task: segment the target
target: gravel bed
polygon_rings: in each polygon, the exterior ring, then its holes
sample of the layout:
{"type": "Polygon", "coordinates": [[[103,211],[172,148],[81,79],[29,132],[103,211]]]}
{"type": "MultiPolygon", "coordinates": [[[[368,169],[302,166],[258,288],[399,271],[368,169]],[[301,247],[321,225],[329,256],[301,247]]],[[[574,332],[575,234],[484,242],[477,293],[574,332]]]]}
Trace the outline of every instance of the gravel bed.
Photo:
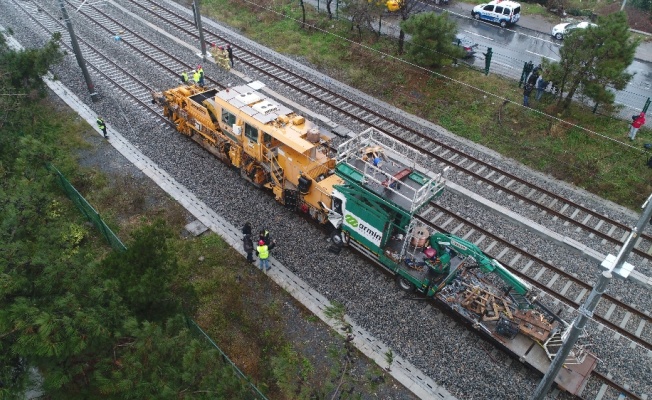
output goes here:
{"type": "MultiPolygon", "coordinates": [[[[238,172],[228,168],[191,141],[157,121],[143,117],[143,111],[133,107],[97,76],[94,82],[103,96],[100,102],[92,104],[74,59],[70,54],[54,71],[72,91],[85,100],[108,122],[110,130],[117,129],[144,153],[214,210],[236,226],[250,220],[256,229],[267,227],[279,244],[272,254],[295,273],[328,298],[344,304],[349,315],[358,323],[418,367],[460,399],[514,398],[527,398],[538,382],[538,376],[515,361],[508,364],[508,358],[491,356],[493,346],[478,338],[474,333],[427,303],[410,300],[392,284],[392,279],[360,257],[347,251],[337,256],[325,251],[328,245],[323,229],[277,205],[272,196],[254,188],[241,179],[238,172]]],[[[593,276],[597,270],[595,265],[507,222],[469,205],[448,193],[439,201],[448,206],[454,204],[482,225],[500,233],[514,243],[581,275],[593,276]]],[[[630,380],[635,390],[650,394],[650,357],[638,348],[628,351],[629,341],[618,351],[613,351],[613,341],[600,337],[595,348],[605,363],[599,366],[630,380]]],[[[141,60],[127,52],[108,35],[77,22],[78,34],[90,40],[97,46],[123,60],[130,70],[157,89],[177,85],[177,78],[154,73],[141,60]]],[[[25,17],[10,5],[3,10],[0,23],[14,30],[16,38],[26,47],[41,46],[46,39],[33,32],[30,26],[15,24],[25,17]]],[[[484,158],[547,186],[563,195],[578,198],[579,194],[564,186],[521,170],[516,163],[482,154],[484,158]]],[[[141,27],[138,31],[166,44],[169,51],[194,63],[198,59],[189,50],[141,27]]],[[[641,297],[630,284],[613,282],[609,289],[627,299],[642,304],[641,297]]],[[[239,84],[239,79],[205,63],[207,77],[233,84],[239,84]]],[[[510,208],[519,204],[507,202],[494,192],[476,185],[479,194],[510,208]]],[[[592,207],[613,215],[616,211],[592,198],[586,198],[583,202],[597,202],[592,207]]],[[[285,89],[270,86],[301,103],[298,97],[285,89]]],[[[622,211],[621,219],[631,221],[633,217],[622,211]]],[[[453,142],[448,136],[432,131],[444,140],[453,142]]],[[[546,227],[560,225],[547,220],[546,227]]],[[[528,209],[515,209],[526,216],[528,209]]],[[[329,110],[314,110],[327,116],[329,110]]],[[[478,150],[470,148],[474,155],[481,156],[478,150]]],[[[54,12],[55,4],[46,4],[54,12]]],[[[469,184],[463,178],[459,184],[469,184]]],[[[604,247],[598,243],[594,248],[604,247]]]]}

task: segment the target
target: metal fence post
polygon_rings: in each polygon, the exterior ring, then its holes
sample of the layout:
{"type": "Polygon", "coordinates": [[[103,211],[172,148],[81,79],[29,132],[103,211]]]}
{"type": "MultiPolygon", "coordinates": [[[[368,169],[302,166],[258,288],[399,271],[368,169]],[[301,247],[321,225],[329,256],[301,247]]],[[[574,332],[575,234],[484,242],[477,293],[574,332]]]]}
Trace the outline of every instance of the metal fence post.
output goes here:
{"type": "Polygon", "coordinates": [[[525,62],[519,82],[519,88],[520,88],[527,78],[528,74],[533,70],[534,66],[531,60],[530,62],[525,62]]]}
{"type": "Polygon", "coordinates": [[[488,49],[487,53],[483,54],[485,55],[485,75],[488,75],[490,67],[492,55],[492,48],[488,48],[488,49]]]}

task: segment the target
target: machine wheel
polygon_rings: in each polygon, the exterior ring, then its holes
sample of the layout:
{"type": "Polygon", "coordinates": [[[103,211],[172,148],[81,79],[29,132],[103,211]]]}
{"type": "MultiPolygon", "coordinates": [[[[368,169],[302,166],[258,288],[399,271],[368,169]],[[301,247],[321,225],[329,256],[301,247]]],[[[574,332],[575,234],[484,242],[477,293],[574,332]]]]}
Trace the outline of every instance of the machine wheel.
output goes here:
{"type": "Polygon", "coordinates": [[[480,20],[480,14],[478,13],[472,13],[472,17],[477,20],[480,20]]]}
{"type": "Polygon", "coordinates": [[[342,231],[342,241],[344,246],[348,246],[349,245],[350,237],[350,233],[346,231],[342,231]]]}
{"type": "Polygon", "coordinates": [[[415,290],[415,286],[408,280],[402,276],[401,275],[397,275],[396,280],[396,282],[399,288],[407,292],[412,292],[415,290]]]}
{"type": "Polygon", "coordinates": [[[500,21],[500,26],[501,28],[505,28],[507,25],[507,21],[503,20],[500,21]]]}
{"type": "Polygon", "coordinates": [[[564,39],[563,38],[563,34],[562,33],[558,33],[555,35],[555,39],[560,40],[564,39]]]}
{"type": "Polygon", "coordinates": [[[334,230],[331,234],[330,236],[331,240],[331,244],[328,249],[328,251],[335,254],[339,254],[341,252],[343,245],[341,234],[339,230],[334,230]]]}

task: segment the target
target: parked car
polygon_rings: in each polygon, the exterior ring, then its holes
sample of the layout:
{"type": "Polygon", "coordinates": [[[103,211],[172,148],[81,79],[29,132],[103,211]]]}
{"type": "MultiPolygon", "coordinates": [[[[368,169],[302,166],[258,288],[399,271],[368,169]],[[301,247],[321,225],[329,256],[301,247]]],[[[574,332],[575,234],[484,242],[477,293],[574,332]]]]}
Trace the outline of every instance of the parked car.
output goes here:
{"type": "Polygon", "coordinates": [[[553,27],[551,33],[554,38],[560,40],[566,35],[575,30],[580,29],[585,29],[589,27],[597,27],[597,25],[593,23],[587,22],[576,22],[574,23],[561,23],[553,27]]]}
{"type": "Polygon", "coordinates": [[[466,53],[465,58],[468,58],[474,56],[476,49],[480,46],[474,41],[465,35],[457,33],[452,44],[462,47],[466,53]]]}
{"type": "Polygon", "coordinates": [[[474,7],[471,13],[472,17],[478,20],[485,20],[491,22],[497,23],[503,28],[509,25],[515,24],[520,18],[520,13],[521,7],[519,3],[509,0],[495,0],[488,3],[478,5],[474,7]]]}

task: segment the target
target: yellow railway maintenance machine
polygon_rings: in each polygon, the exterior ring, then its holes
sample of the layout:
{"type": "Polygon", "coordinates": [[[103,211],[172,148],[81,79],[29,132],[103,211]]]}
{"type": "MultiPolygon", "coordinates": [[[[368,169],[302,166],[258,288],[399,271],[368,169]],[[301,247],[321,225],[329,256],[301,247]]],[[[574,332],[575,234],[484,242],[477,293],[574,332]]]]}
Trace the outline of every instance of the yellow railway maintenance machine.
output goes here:
{"type": "Polygon", "coordinates": [[[164,115],[174,122],[177,130],[193,139],[227,164],[240,169],[242,176],[257,186],[271,189],[277,201],[291,208],[296,208],[309,214],[321,223],[327,222],[327,209],[331,209],[331,196],[333,185],[342,184],[342,180],[334,174],[335,160],[331,155],[331,136],[313,123],[247,85],[238,86],[221,90],[214,89],[208,90],[195,85],[184,85],[165,91],[152,93],[153,102],[163,106],[164,115]]]}

